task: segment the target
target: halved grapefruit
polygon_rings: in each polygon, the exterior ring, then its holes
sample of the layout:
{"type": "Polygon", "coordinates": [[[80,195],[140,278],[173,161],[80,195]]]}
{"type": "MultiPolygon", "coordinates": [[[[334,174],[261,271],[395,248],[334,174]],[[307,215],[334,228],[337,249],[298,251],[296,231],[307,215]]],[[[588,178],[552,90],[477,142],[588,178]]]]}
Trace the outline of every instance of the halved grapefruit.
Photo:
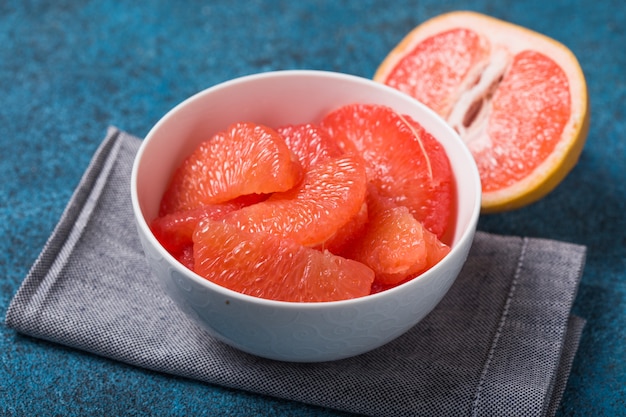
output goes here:
{"type": "Polygon", "coordinates": [[[554,189],[577,163],[588,133],[589,117],[587,88],[583,72],[574,54],[564,45],[543,35],[513,24],[474,12],[458,11],[438,16],[417,26],[385,57],[373,79],[411,95],[433,109],[455,129],[465,141],[477,162],[483,187],[482,209],[484,213],[516,209],[536,201],[554,189]]]}

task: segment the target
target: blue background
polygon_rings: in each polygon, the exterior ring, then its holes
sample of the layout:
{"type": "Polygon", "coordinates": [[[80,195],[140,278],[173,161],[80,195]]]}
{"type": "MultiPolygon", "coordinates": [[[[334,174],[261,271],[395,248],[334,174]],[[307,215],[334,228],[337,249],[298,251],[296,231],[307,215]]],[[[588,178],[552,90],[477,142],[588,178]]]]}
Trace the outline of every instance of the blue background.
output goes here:
{"type": "MultiPolygon", "coordinates": [[[[4,317],[8,304],[59,218],[109,124],[143,137],[154,123],[174,105],[198,91],[234,77],[269,70],[301,68],[340,71],[370,78],[390,49],[417,24],[440,13],[457,9],[475,10],[526,26],[563,42],[577,55],[587,78],[592,110],[590,135],[578,165],[555,191],[538,203],[514,212],[481,217],[479,228],[490,232],[552,238],[588,245],[588,260],[573,312],[588,320],[558,416],[623,416],[626,409],[626,157],[625,136],[626,8],[621,1],[574,0],[506,2],[500,0],[466,1],[262,1],[246,2],[220,1],[37,1],[5,0],[0,3],[0,195],[0,317],[4,317]]],[[[246,415],[337,416],[345,413],[208,385],[144,370],[18,334],[0,324],[0,415],[246,415]]]]}

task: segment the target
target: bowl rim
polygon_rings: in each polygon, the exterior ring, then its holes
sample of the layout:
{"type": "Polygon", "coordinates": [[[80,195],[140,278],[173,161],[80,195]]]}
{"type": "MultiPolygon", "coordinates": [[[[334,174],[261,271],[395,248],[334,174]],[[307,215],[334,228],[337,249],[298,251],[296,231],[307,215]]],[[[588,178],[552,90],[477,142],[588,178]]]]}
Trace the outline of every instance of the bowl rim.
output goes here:
{"type": "Polygon", "coordinates": [[[439,262],[427,271],[415,278],[390,289],[360,297],[345,300],[314,302],[298,302],[267,299],[237,292],[207,280],[183,265],[160,244],[152,232],[142,210],[138,195],[137,180],[143,155],[149,146],[153,135],[182,108],[197,100],[216,91],[226,89],[233,85],[269,78],[286,77],[311,77],[331,78],[348,82],[361,84],[380,89],[382,93],[397,96],[403,100],[411,101],[431,118],[437,119],[443,129],[457,141],[460,146],[459,150],[470,163],[463,175],[474,176],[472,183],[477,185],[476,196],[466,228],[461,233],[446,258],[471,244],[468,240],[473,239],[480,214],[481,200],[481,184],[477,166],[469,149],[457,133],[435,112],[419,101],[398,90],[365,77],[333,71],[305,69],[295,69],[291,70],[277,70],[245,75],[224,81],[204,89],[188,97],[167,111],[153,126],[142,141],[134,158],[131,174],[131,198],[135,222],[140,231],[161,257],[167,259],[169,265],[175,268],[177,272],[191,279],[203,287],[207,287],[233,300],[256,303],[262,306],[315,310],[332,306],[348,306],[387,297],[402,290],[413,283],[435,273],[443,267],[443,261],[439,262]]]}

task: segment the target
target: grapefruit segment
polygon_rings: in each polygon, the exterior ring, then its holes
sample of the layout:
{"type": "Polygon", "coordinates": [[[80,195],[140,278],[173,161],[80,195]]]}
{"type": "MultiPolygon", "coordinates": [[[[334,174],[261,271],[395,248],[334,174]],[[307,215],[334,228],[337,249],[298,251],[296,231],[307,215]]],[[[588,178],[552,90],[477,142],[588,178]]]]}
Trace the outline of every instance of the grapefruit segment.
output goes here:
{"type": "Polygon", "coordinates": [[[355,104],[342,107],[330,113],[323,119],[321,124],[347,153],[361,155],[366,164],[368,181],[382,197],[391,199],[398,205],[406,206],[419,222],[423,222],[425,227],[440,237],[444,236],[452,211],[453,189],[453,179],[446,153],[438,142],[416,122],[405,116],[399,114],[386,106],[363,104],[355,104]]]}
{"type": "Polygon", "coordinates": [[[377,273],[377,280],[381,276],[398,277],[398,279],[392,278],[392,283],[396,283],[413,273],[417,273],[425,269],[427,257],[424,236],[424,228],[410,213],[406,207],[400,206],[386,209],[371,218],[365,234],[353,248],[353,259],[358,260],[371,267],[377,273]]]}
{"type": "Polygon", "coordinates": [[[190,210],[209,204],[216,204],[228,201],[243,195],[271,193],[290,189],[300,180],[301,167],[280,134],[273,129],[262,125],[241,122],[236,123],[199,145],[196,149],[181,165],[175,172],[162,199],[160,214],[164,215],[183,210],[190,210]]]}
{"type": "Polygon", "coordinates": [[[305,302],[336,301],[369,295],[374,277],[373,271],[361,263],[336,256],[327,251],[320,251],[302,246],[291,239],[276,236],[268,233],[244,231],[232,224],[206,219],[201,222],[193,235],[194,267],[195,272],[212,282],[238,292],[258,297],[282,301],[305,302]]]}
{"type": "Polygon", "coordinates": [[[516,209],[537,201],[555,188],[576,164],[587,136],[589,120],[587,88],[584,75],[576,58],[566,46],[548,37],[519,26],[477,13],[460,11],[444,14],[424,22],[411,31],[385,58],[374,75],[374,80],[387,84],[420,100],[447,120],[466,142],[478,165],[483,188],[482,209],[484,213],[516,209]]]}
{"type": "Polygon", "coordinates": [[[335,157],[341,156],[343,152],[336,142],[330,137],[326,131],[316,124],[306,123],[305,124],[289,125],[280,127],[276,130],[283,136],[287,145],[297,157],[302,167],[305,171],[319,162],[327,160],[335,157]]]}
{"type": "Polygon", "coordinates": [[[188,210],[183,210],[157,217],[151,222],[150,227],[153,233],[157,239],[165,249],[178,259],[182,256],[189,257],[189,252],[187,249],[192,246],[192,236],[195,229],[199,222],[204,218],[210,218],[214,220],[222,219],[229,213],[244,207],[264,200],[268,196],[262,195],[251,194],[234,199],[230,201],[219,204],[210,204],[188,210]]]}
{"type": "Polygon", "coordinates": [[[362,236],[369,220],[368,207],[367,203],[363,202],[361,208],[349,221],[338,229],[332,236],[317,247],[320,250],[327,250],[335,254],[343,256],[345,255],[347,249],[358,239],[362,236]]]}
{"type": "Polygon", "coordinates": [[[231,212],[224,220],[242,229],[251,232],[263,232],[290,238],[305,246],[314,246],[322,244],[333,236],[337,230],[349,222],[362,208],[366,194],[366,173],[361,158],[350,155],[329,159],[312,166],[304,174],[303,180],[289,191],[273,193],[266,201],[231,212]]]}
{"type": "Polygon", "coordinates": [[[369,220],[362,234],[352,242],[346,253],[347,257],[361,262],[373,269],[376,275],[375,284],[388,287],[397,285],[408,278],[417,276],[439,262],[450,250],[448,246],[440,242],[436,235],[426,229],[409,211],[407,207],[395,205],[393,201],[378,195],[375,189],[371,189],[368,198],[368,208],[369,220]]]}

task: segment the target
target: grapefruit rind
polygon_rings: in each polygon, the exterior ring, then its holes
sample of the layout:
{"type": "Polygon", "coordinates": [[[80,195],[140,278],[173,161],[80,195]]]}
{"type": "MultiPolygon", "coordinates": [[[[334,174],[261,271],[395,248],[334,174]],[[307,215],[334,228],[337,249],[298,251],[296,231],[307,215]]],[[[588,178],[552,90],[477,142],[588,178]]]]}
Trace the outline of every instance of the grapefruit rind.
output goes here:
{"type": "Polygon", "coordinates": [[[561,140],[546,160],[539,164],[530,175],[510,186],[495,191],[483,192],[481,203],[481,213],[501,212],[521,208],[542,198],[555,188],[567,175],[577,163],[585,143],[589,128],[589,103],[586,82],[582,69],[576,57],[569,48],[554,39],[524,27],[475,12],[465,11],[456,11],[437,16],[424,22],[409,32],[385,58],[375,73],[373,79],[378,82],[385,83],[389,75],[399,62],[419,44],[428,38],[454,28],[467,28],[482,35],[498,47],[505,48],[513,54],[529,49],[537,51],[549,57],[561,66],[566,75],[569,84],[571,101],[571,115],[562,133],[561,140]]]}

